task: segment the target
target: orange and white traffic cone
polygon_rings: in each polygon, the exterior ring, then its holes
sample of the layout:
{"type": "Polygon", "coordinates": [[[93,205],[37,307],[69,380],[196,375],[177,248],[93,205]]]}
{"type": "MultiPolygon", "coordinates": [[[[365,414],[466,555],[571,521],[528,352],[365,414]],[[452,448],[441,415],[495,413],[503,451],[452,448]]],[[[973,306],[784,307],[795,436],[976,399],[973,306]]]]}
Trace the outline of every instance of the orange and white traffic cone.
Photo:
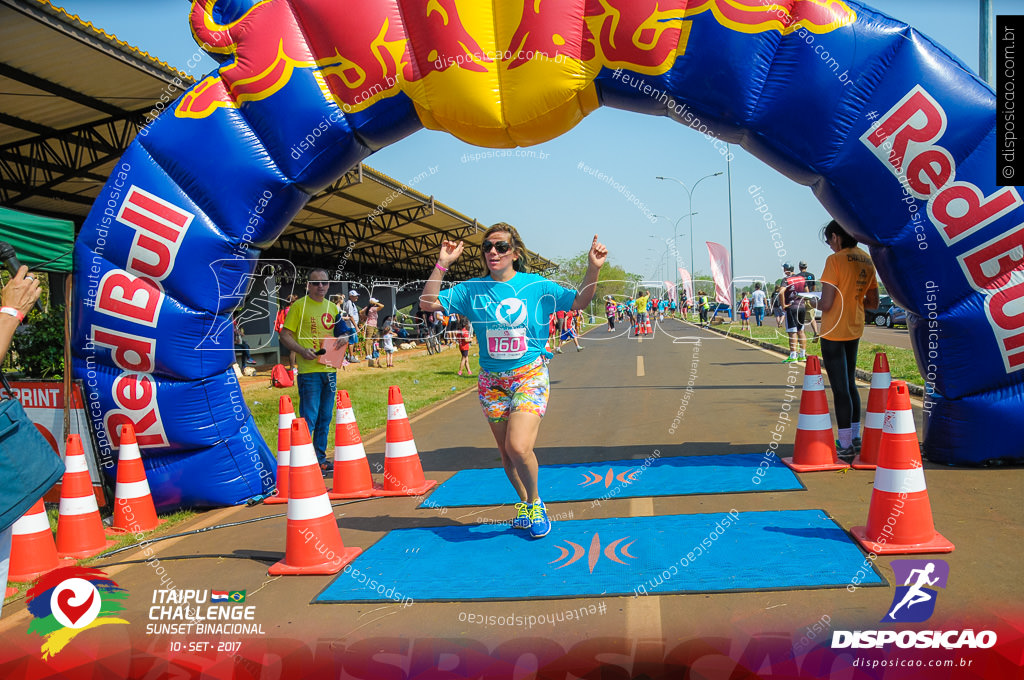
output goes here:
{"type": "Polygon", "coordinates": [[[437,484],[436,480],[425,479],[400,390],[397,386],[390,386],[388,396],[388,411],[386,433],[384,484],[378,495],[389,496],[409,496],[422,494],[437,484]]]}
{"type": "Polygon", "coordinates": [[[651,335],[652,333],[652,327],[649,318],[646,322],[645,333],[647,335],[651,335]]]}
{"type": "Polygon", "coordinates": [[[865,419],[862,430],[861,445],[860,451],[851,464],[854,469],[875,469],[877,463],[882,434],[882,429],[886,411],[886,403],[891,382],[891,375],[886,353],[882,352],[877,352],[875,357],[865,419]]]}
{"type": "Polygon", "coordinates": [[[369,465],[349,396],[346,390],[338,390],[337,401],[334,459],[333,488],[328,494],[329,499],[358,498],[366,498],[376,494],[369,465]]]}
{"type": "Polygon", "coordinates": [[[336,574],[363,551],[359,548],[345,548],[327,493],[305,419],[297,418],[292,422],[290,434],[291,441],[285,558],[268,568],[269,575],[336,574]]]}
{"type": "Polygon", "coordinates": [[[149,531],[159,526],[163,521],[158,520],[133,426],[127,423],[121,427],[120,433],[113,519],[113,523],[110,531],[116,533],[149,531]]]}
{"type": "Polygon", "coordinates": [[[851,532],[856,540],[868,551],[875,554],[945,553],[954,551],[954,544],[935,531],[924,475],[913,415],[909,399],[909,392],[905,381],[895,380],[890,386],[873,489],[866,526],[852,527],[851,532]]]}
{"type": "Polygon", "coordinates": [[[782,462],[797,472],[807,472],[846,469],[848,465],[839,461],[837,457],[831,419],[822,376],[819,356],[808,356],[806,360],[805,375],[800,405],[793,457],[782,458],[782,462]]]}
{"type": "Polygon", "coordinates": [[[295,418],[294,411],[290,397],[286,395],[282,395],[279,400],[279,410],[277,452],[277,494],[264,499],[264,504],[287,504],[289,494],[290,442],[290,435],[291,425],[295,418]]]}
{"type": "Polygon", "coordinates": [[[60,567],[70,565],[73,561],[59,559],[57,553],[53,535],[41,497],[24,515],[13,524],[8,578],[10,582],[27,582],[35,580],[40,576],[60,567]]]}
{"type": "Polygon", "coordinates": [[[84,558],[93,556],[116,544],[115,540],[107,540],[100,515],[79,434],[70,434],[66,440],[65,472],[62,481],[56,539],[56,548],[60,558],[84,558]]]}

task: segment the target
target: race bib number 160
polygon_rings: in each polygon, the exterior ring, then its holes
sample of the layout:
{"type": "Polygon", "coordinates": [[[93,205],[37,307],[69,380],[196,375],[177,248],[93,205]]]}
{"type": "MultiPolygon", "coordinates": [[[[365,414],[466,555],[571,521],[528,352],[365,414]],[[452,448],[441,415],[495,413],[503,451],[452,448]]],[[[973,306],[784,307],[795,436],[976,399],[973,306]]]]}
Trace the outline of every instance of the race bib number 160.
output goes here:
{"type": "Polygon", "coordinates": [[[520,328],[518,329],[492,329],[486,331],[487,348],[489,356],[494,359],[503,360],[519,359],[527,352],[526,329],[520,328]]]}

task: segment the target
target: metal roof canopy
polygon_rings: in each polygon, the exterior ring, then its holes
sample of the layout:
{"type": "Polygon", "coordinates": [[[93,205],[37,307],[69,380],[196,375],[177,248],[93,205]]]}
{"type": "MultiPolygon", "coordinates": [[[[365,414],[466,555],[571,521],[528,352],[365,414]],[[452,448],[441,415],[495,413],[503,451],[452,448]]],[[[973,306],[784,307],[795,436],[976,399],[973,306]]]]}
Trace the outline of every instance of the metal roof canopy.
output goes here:
{"type": "MultiPolygon", "coordinates": [[[[470,247],[452,268],[451,278],[466,278],[482,275],[485,270],[473,246],[479,247],[486,229],[476,221],[364,164],[360,164],[311,200],[284,232],[275,244],[264,252],[264,257],[286,259],[293,262],[301,259],[304,265],[324,267],[331,275],[340,269],[351,274],[340,278],[364,279],[367,275],[407,279],[426,278],[430,273],[443,240],[464,240],[470,247]],[[358,220],[344,216],[359,215],[358,220]]],[[[535,270],[549,270],[556,265],[530,250],[530,262],[535,270]]]]}
{"type": "MultiPolygon", "coordinates": [[[[190,76],[43,0],[0,0],[0,205],[73,221],[79,228],[110,173],[160,99],[171,101],[195,81],[190,76]]],[[[414,279],[427,277],[442,239],[463,240],[470,246],[480,246],[485,229],[469,217],[361,163],[311,199],[275,243],[263,251],[263,258],[290,259],[302,270],[317,266],[334,272],[341,268],[352,279],[391,278],[414,279]]],[[[453,268],[451,279],[482,275],[482,264],[471,247],[453,268]]],[[[532,251],[529,258],[535,270],[551,270],[553,263],[532,251]]]]}

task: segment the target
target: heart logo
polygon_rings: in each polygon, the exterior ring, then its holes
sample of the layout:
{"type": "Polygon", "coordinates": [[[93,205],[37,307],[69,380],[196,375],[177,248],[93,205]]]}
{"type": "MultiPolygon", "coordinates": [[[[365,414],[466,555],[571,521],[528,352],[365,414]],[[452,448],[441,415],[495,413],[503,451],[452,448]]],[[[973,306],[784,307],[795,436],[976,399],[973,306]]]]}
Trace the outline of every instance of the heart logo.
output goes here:
{"type": "Polygon", "coordinates": [[[60,610],[68,619],[73,624],[77,623],[88,611],[91,607],[96,594],[94,590],[90,590],[88,597],[84,603],[79,605],[71,605],[71,601],[77,594],[74,590],[68,589],[62,591],[57,594],[57,603],[60,610]]]}
{"type": "Polygon", "coordinates": [[[527,321],[527,310],[525,304],[520,300],[516,298],[506,298],[499,303],[496,315],[497,319],[501,324],[513,327],[518,327],[527,321]]]}

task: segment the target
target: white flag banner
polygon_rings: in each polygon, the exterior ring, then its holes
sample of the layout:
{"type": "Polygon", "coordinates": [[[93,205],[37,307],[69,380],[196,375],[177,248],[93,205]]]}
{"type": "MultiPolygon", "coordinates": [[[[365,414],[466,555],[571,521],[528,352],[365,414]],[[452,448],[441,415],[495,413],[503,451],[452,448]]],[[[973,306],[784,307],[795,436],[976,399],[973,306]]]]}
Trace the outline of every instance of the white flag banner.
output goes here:
{"type": "Polygon", "coordinates": [[[687,298],[692,304],[694,300],[693,287],[691,276],[687,270],[683,268],[679,268],[679,272],[683,288],[686,294],[687,298]]]}
{"type": "Polygon", "coordinates": [[[732,306],[733,302],[731,294],[731,267],[727,250],[723,245],[712,242],[706,242],[711,262],[712,274],[716,289],[716,301],[726,301],[732,306]]]}

